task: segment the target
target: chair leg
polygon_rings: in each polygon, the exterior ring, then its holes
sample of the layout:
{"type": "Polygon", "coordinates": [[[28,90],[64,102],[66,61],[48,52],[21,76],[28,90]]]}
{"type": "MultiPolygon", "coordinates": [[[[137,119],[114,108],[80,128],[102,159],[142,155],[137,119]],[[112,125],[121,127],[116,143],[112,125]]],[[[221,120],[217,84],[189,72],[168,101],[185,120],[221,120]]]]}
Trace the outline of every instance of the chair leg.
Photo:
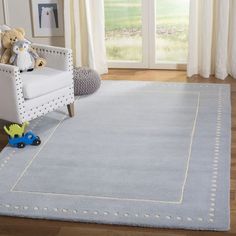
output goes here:
{"type": "Polygon", "coordinates": [[[74,103],[69,104],[67,106],[68,112],[70,117],[74,117],[75,113],[74,112],[74,103]]]}

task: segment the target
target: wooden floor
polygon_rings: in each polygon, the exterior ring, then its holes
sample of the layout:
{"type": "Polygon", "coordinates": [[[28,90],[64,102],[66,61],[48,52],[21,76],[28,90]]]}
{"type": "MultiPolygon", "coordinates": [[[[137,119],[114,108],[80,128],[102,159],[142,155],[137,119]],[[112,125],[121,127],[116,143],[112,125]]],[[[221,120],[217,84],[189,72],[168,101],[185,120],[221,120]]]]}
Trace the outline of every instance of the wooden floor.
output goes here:
{"type": "MultiPolygon", "coordinates": [[[[209,83],[224,83],[231,84],[232,96],[232,148],[231,181],[231,231],[226,233],[222,232],[209,232],[205,231],[203,232],[183,230],[172,230],[156,229],[132,227],[115,226],[88,224],[65,222],[38,220],[22,219],[6,217],[0,217],[0,236],[20,235],[25,236],[73,236],[71,235],[92,236],[152,236],[156,235],[163,236],[171,236],[210,235],[236,235],[236,80],[229,78],[224,81],[217,80],[213,78],[209,79],[204,79],[196,76],[195,78],[189,79],[186,78],[186,73],[179,71],[168,71],[146,70],[110,70],[108,75],[103,76],[103,80],[147,80],[145,81],[151,80],[169,82],[186,82],[190,83],[194,82],[209,83]]],[[[0,131],[0,150],[6,145],[7,141],[2,129],[0,131]]],[[[0,128],[4,124],[0,122],[0,128]]]]}

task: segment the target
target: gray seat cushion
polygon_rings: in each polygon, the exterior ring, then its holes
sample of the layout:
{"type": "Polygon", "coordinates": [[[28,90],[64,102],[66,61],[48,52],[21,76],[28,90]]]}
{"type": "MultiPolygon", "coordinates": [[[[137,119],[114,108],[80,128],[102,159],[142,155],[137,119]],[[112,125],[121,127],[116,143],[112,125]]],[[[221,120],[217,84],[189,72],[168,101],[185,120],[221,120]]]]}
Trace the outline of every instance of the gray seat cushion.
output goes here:
{"type": "Polygon", "coordinates": [[[79,67],[81,68],[74,68],[74,86],[75,94],[76,96],[83,95],[88,95],[93,93],[97,91],[99,88],[101,84],[101,81],[100,76],[96,71],[89,68],[83,67],[79,67]]]}

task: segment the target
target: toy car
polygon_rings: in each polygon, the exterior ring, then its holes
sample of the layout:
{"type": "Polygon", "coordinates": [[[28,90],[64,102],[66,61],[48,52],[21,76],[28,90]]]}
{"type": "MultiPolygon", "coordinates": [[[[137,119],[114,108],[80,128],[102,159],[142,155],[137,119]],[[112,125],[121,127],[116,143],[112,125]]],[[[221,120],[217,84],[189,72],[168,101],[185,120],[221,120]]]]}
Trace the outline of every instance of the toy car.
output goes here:
{"type": "Polygon", "coordinates": [[[14,138],[9,137],[9,144],[14,147],[23,148],[27,145],[30,145],[37,146],[41,144],[41,141],[39,137],[35,135],[34,134],[32,131],[30,131],[28,132],[21,137],[18,137],[16,134],[14,138]]]}

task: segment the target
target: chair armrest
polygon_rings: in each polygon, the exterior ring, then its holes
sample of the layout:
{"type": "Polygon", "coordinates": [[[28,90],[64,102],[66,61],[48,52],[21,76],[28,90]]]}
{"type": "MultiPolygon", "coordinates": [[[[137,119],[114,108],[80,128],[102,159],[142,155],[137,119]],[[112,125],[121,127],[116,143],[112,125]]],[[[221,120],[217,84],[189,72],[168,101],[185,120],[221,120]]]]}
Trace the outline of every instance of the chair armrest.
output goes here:
{"type": "Polygon", "coordinates": [[[0,119],[8,120],[9,121],[21,123],[23,115],[24,109],[24,102],[22,86],[22,80],[21,80],[19,68],[15,66],[3,64],[0,63],[0,119]]]}
{"type": "Polygon", "coordinates": [[[4,64],[0,63],[0,72],[3,74],[9,74],[7,75],[14,73],[19,73],[19,68],[16,66],[11,65],[7,64],[4,64]]]}
{"type": "Polygon", "coordinates": [[[38,55],[46,60],[46,66],[49,67],[56,69],[67,71],[73,71],[73,67],[72,50],[70,49],[59,47],[50,46],[46,45],[38,44],[32,44],[32,48],[38,53],[38,55]]]}

